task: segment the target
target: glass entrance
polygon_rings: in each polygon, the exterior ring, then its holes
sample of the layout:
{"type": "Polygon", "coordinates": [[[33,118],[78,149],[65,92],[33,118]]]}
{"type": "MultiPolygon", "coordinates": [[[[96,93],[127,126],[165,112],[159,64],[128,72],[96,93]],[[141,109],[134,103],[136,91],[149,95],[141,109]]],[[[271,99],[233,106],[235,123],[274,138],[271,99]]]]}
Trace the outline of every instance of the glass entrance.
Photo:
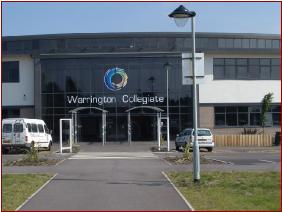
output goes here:
{"type": "Polygon", "coordinates": [[[132,137],[132,141],[156,141],[157,139],[157,119],[156,115],[149,115],[142,114],[138,115],[132,115],[131,118],[132,137]]]}
{"type": "Polygon", "coordinates": [[[102,114],[86,114],[80,114],[82,115],[78,115],[78,129],[79,141],[86,142],[101,142],[102,140],[102,114]]]}

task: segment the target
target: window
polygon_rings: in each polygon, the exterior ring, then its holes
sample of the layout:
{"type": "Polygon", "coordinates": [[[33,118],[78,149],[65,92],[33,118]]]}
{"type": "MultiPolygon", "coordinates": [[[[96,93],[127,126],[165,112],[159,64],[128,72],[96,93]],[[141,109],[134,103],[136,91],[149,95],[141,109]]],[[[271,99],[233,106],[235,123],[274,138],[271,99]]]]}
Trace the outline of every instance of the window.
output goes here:
{"type": "Polygon", "coordinates": [[[213,71],[215,80],[280,80],[280,59],[278,58],[221,58],[214,58],[213,63],[213,71]]]}
{"type": "Polygon", "coordinates": [[[32,128],[30,123],[27,124],[28,132],[32,132],[32,128]]]}
{"type": "Polygon", "coordinates": [[[19,123],[15,123],[14,126],[14,132],[17,133],[23,132],[23,124],[19,123]]]}
{"type": "Polygon", "coordinates": [[[20,116],[20,109],[9,108],[5,108],[3,109],[2,107],[2,118],[16,118],[20,116]]]}
{"type": "Polygon", "coordinates": [[[38,131],[37,125],[35,124],[31,124],[32,130],[33,133],[37,133],[38,131]]]}
{"type": "Polygon", "coordinates": [[[14,83],[19,82],[19,62],[17,61],[10,61],[8,62],[3,62],[2,65],[2,82],[5,83],[14,83]]]}
{"type": "MultiPolygon", "coordinates": [[[[215,114],[215,126],[223,126],[227,127],[240,126],[242,127],[247,126],[259,126],[261,125],[260,120],[261,110],[261,106],[259,105],[257,106],[220,106],[214,107],[215,114]]],[[[280,105],[272,105],[270,110],[266,115],[266,119],[267,126],[280,126],[280,105]]]]}
{"type": "Polygon", "coordinates": [[[45,124],[44,126],[45,132],[48,133],[49,133],[49,130],[45,124]]]}
{"type": "Polygon", "coordinates": [[[3,127],[3,133],[11,133],[12,131],[12,124],[4,124],[3,127]]]}
{"type": "Polygon", "coordinates": [[[38,129],[39,133],[44,133],[44,130],[42,125],[40,124],[38,124],[38,129]]]}

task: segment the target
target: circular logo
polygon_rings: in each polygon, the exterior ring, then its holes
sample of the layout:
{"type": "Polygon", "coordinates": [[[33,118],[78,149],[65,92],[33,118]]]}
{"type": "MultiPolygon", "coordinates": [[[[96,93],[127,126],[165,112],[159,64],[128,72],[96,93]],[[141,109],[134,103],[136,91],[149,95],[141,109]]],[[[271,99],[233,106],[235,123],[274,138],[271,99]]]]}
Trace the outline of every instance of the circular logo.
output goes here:
{"type": "Polygon", "coordinates": [[[104,76],[104,82],[106,86],[109,90],[116,91],[121,89],[126,86],[128,78],[127,74],[126,73],[123,69],[117,68],[113,68],[108,70],[107,71],[104,76]]]}

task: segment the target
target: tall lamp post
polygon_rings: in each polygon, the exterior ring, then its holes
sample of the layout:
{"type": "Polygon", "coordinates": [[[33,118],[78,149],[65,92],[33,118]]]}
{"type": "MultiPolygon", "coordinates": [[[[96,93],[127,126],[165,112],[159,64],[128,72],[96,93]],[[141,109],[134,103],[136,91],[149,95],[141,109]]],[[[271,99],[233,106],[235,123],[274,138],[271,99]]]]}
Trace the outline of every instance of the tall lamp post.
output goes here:
{"type": "Polygon", "coordinates": [[[197,114],[197,95],[196,78],[195,57],[195,18],[196,14],[194,11],[190,11],[187,9],[182,5],[179,6],[179,7],[174,10],[170,15],[169,13],[169,17],[174,18],[175,24],[179,27],[184,27],[190,17],[192,19],[191,23],[192,39],[192,61],[193,83],[193,121],[194,133],[193,152],[193,166],[194,182],[199,182],[200,180],[200,165],[199,148],[198,139],[197,114]]]}
{"type": "Polygon", "coordinates": [[[171,64],[168,62],[164,64],[164,69],[166,69],[166,83],[167,89],[166,87],[167,103],[167,151],[170,151],[170,131],[169,127],[170,129],[169,113],[169,69],[171,68],[171,64]]]}

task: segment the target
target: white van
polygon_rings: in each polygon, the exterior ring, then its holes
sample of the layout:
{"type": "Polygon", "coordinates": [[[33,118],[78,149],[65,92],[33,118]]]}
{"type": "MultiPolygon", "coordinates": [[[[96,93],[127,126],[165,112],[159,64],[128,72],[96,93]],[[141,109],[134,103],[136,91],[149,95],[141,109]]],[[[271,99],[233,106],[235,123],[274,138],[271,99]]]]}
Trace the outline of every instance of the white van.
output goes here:
{"type": "Polygon", "coordinates": [[[33,143],[35,147],[40,148],[45,148],[50,151],[52,143],[52,138],[51,134],[44,121],[39,119],[14,118],[2,119],[2,150],[4,151],[11,148],[30,148],[33,143]]]}

